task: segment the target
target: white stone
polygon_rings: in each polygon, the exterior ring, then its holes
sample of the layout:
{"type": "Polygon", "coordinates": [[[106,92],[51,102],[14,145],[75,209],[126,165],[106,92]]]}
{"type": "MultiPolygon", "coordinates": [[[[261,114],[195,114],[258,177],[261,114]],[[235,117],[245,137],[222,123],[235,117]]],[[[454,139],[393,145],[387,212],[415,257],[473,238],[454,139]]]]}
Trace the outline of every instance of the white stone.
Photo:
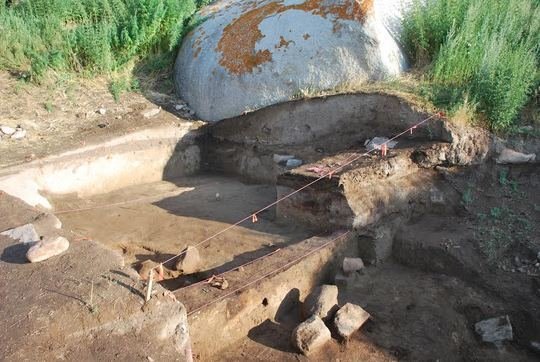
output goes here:
{"type": "Polygon", "coordinates": [[[26,255],[28,260],[33,263],[43,261],[57,255],[61,254],[69,248],[69,242],[66,238],[62,237],[47,237],[42,240],[38,242],[33,246],[29,249],[26,255]]]}
{"type": "Polygon", "coordinates": [[[349,274],[360,270],[364,268],[364,264],[361,258],[353,258],[345,257],[343,261],[342,269],[345,274],[349,274]]]}
{"type": "Polygon", "coordinates": [[[385,137],[374,137],[374,138],[370,140],[366,140],[365,145],[367,151],[380,150],[381,150],[383,144],[386,144],[387,148],[390,149],[394,148],[397,144],[397,141],[390,141],[389,138],[385,137]]]}
{"type": "Polygon", "coordinates": [[[286,161],[286,168],[291,169],[301,166],[303,162],[302,160],[296,159],[293,158],[286,161]]]}
{"type": "Polygon", "coordinates": [[[341,308],[337,312],[334,320],[334,324],[339,335],[344,338],[347,339],[356,331],[370,318],[370,314],[361,307],[355,304],[347,303],[341,308]]]}
{"type": "Polygon", "coordinates": [[[303,306],[304,317],[315,315],[325,320],[331,319],[338,308],[338,288],[334,285],[323,285],[315,288],[305,299],[303,306]]]}
{"type": "Polygon", "coordinates": [[[292,342],[295,347],[304,354],[308,355],[324,346],[331,338],[331,333],[324,323],[318,316],[314,315],[296,327],[292,334],[292,342]]]}
{"type": "Polygon", "coordinates": [[[160,113],[161,109],[159,106],[158,108],[154,108],[146,111],[142,113],[143,117],[146,118],[150,118],[155,116],[160,113]]]}
{"type": "Polygon", "coordinates": [[[201,266],[201,260],[199,252],[197,248],[192,246],[188,246],[183,250],[176,263],[176,270],[180,271],[184,274],[191,274],[199,271],[201,266]]]}
{"type": "Polygon", "coordinates": [[[7,135],[11,135],[15,133],[15,128],[9,126],[3,125],[1,127],[0,125],[0,130],[3,134],[7,135]]]}
{"type": "Polygon", "coordinates": [[[274,154],[273,157],[273,161],[278,164],[287,162],[289,160],[294,158],[294,156],[292,155],[286,155],[274,154]]]}
{"type": "Polygon", "coordinates": [[[97,112],[98,113],[101,115],[105,115],[107,111],[106,109],[102,107],[103,108],[99,108],[97,112]]]}
{"type": "Polygon", "coordinates": [[[501,152],[495,161],[499,164],[519,164],[531,162],[535,162],[536,158],[536,154],[526,154],[506,148],[501,151],[501,152]]]}
{"type": "Polygon", "coordinates": [[[33,224],[26,224],[19,227],[14,228],[0,233],[0,235],[8,236],[12,239],[17,240],[24,243],[35,242],[40,239],[38,234],[33,224]]]}
{"type": "Polygon", "coordinates": [[[184,38],[177,59],[174,74],[179,95],[203,120],[216,121],[237,116],[271,105],[288,101],[301,96],[312,96],[324,91],[354,88],[371,81],[381,80],[399,76],[407,67],[406,58],[399,43],[403,13],[410,0],[376,0],[372,1],[344,0],[315,1],[311,0],[218,0],[203,8],[198,14],[204,20],[184,38]]]}
{"type": "Polygon", "coordinates": [[[511,324],[508,315],[497,317],[481,321],[475,324],[475,330],[481,337],[484,342],[493,343],[499,345],[504,341],[513,339],[513,332],[511,324]]]}
{"type": "Polygon", "coordinates": [[[26,137],[27,132],[26,130],[21,128],[17,128],[17,130],[11,135],[11,139],[22,139],[26,137]]]}

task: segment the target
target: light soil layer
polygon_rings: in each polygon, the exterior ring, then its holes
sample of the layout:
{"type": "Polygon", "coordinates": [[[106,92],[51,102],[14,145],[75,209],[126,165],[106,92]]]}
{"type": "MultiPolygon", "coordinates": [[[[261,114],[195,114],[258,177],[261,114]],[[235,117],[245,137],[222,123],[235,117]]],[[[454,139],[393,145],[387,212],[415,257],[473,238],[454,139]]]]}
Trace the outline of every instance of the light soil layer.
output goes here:
{"type": "MultiPolygon", "coordinates": [[[[247,185],[233,179],[219,176],[203,175],[195,177],[178,179],[170,182],[164,181],[125,188],[114,192],[83,199],[67,196],[53,198],[56,213],[63,223],[65,229],[71,230],[78,235],[95,240],[111,248],[122,252],[126,263],[136,264],[149,259],[159,263],[179,253],[187,246],[196,244],[267,205],[275,200],[275,188],[267,185],[247,185]]],[[[254,224],[250,218],[240,225],[229,230],[198,247],[202,259],[201,272],[207,271],[214,273],[237,266],[262,255],[267,250],[303,240],[310,233],[293,224],[277,224],[273,222],[273,209],[258,215],[258,221],[254,224]]],[[[172,289],[181,285],[180,281],[169,285],[172,289]]],[[[174,263],[165,266],[172,269],[174,263]]],[[[177,276],[172,270],[170,276],[177,276]]]]}

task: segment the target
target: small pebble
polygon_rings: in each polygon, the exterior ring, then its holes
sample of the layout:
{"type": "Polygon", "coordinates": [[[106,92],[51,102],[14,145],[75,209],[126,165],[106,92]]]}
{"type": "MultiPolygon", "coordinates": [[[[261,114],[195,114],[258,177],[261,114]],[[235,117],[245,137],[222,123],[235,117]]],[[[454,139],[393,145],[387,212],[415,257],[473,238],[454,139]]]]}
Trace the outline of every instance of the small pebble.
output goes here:
{"type": "Polygon", "coordinates": [[[11,135],[15,133],[15,128],[3,125],[1,127],[0,125],[0,130],[3,134],[7,135],[11,135]]]}
{"type": "Polygon", "coordinates": [[[11,135],[11,139],[21,139],[25,137],[27,132],[27,131],[21,128],[17,128],[17,130],[11,135]]]}
{"type": "Polygon", "coordinates": [[[106,109],[102,107],[103,108],[99,108],[97,111],[97,113],[99,113],[101,115],[105,115],[107,111],[106,109]]]}

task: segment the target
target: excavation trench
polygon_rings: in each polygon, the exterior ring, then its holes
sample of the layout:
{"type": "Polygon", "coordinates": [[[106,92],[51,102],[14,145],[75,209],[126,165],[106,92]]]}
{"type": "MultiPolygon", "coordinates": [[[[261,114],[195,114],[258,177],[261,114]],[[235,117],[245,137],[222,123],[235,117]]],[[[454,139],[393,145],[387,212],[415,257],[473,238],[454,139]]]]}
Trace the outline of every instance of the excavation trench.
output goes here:
{"type": "MultiPolygon", "coordinates": [[[[315,285],[334,282],[344,256],[361,256],[371,268],[340,285],[340,302],[351,301],[374,309],[379,324],[367,326],[373,333],[349,345],[349,353],[333,344],[320,358],[339,355],[342,360],[358,355],[367,358],[430,358],[440,346],[416,352],[425,341],[406,325],[401,328],[412,336],[397,341],[386,323],[400,297],[413,304],[440,303],[444,293],[455,293],[462,286],[445,279],[443,288],[417,269],[425,269],[426,260],[448,249],[422,247],[406,233],[428,214],[445,221],[463,212],[463,193],[442,171],[483,162],[491,148],[485,134],[470,132],[465,136],[437,117],[399,138],[397,146],[385,155],[378,151],[367,154],[363,141],[378,136],[391,137],[431,116],[417,111],[398,97],[372,94],[339,96],[283,104],[209,126],[145,132],[96,147],[64,154],[22,170],[11,170],[0,175],[0,187],[34,205],[49,207],[79,240],[93,240],[121,254],[125,263],[138,270],[144,261],[167,262],[161,287],[170,290],[186,308],[193,353],[197,359],[237,358],[239,353],[264,353],[263,358],[292,359],[289,332],[299,320],[300,304],[315,285]],[[183,276],[175,267],[175,256],[188,246],[197,244],[202,261],[198,272],[183,276]],[[412,279],[430,290],[425,299],[407,293],[412,279]],[[229,284],[223,291],[204,282],[214,275],[223,275],[229,284]],[[300,166],[286,167],[280,156],[293,156],[303,162],[300,166]],[[374,282],[393,290],[388,292],[373,292],[374,282]],[[281,201],[252,218],[254,213],[277,200],[281,201]],[[420,248],[421,261],[414,262],[415,248],[420,248]],[[387,278],[396,278],[396,287],[389,286],[387,278]],[[366,353],[366,345],[379,346],[366,353]],[[390,295],[396,300],[385,302],[390,295]]],[[[456,317],[462,344],[479,353],[470,325],[479,317],[469,315],[456,305],[476,306],[490,299],[488,282],[480,280],[473,260],[459,260],[458,264],[428,270],[455,278],[468,290],[483,285],[470,301],[454,301],[455,305],[411,314],[424,319],[415,328],[425,327],[439,316],[444,328],[456,317]]],[[[535,338],[539,326],[526,326],[531,332],[519,334],[520,346],[535,338]]],[[[495,310],[503,312],[516,305],[497,299],[495,310]]],[[[511,354],[528,357],[521,349],[512,347],[511,354]]],[[[447,351],[465,354],[458,346],[445,347],[447,351]]],[[[523,308],[514,311],[523,320],[523,308]]],[[[482,317],[490,313],[481,308],[482,317]]]]}

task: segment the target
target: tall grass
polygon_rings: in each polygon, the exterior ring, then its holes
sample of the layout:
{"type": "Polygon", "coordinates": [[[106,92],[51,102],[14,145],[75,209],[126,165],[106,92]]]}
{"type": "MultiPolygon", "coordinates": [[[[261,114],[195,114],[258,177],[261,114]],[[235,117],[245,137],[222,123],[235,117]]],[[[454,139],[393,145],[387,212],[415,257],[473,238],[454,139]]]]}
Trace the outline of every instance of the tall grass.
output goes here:
{"type": "Polygon", "coordinates": [[[49,70],[77,72],[90,75],[107,73],[119,69],[132,60],[166,52],[173,50],[179,42],[189,19],[198,7],[195,0],[29,0],[13,1],[13,5],[7,6],[4,0],[0,0],[0,68],[25,73],[33,79],[37,79],[49,70]]]}
{"type": "Polygon", "coordinates": [[[414,3],[409,15],[404,22],[403,40],[412,59],[419,67],[431,62],[431,67],[428,78],[431,84],[431,93],[434,101],[450,109],[458,108],[466,98],[488,119],[492,128],[496,130],[508,129],[512,125],[520,111],[527,102],[535,86],[539,80],[540,38],[540,2],[535,0],[419,0],[414,3]]]}

